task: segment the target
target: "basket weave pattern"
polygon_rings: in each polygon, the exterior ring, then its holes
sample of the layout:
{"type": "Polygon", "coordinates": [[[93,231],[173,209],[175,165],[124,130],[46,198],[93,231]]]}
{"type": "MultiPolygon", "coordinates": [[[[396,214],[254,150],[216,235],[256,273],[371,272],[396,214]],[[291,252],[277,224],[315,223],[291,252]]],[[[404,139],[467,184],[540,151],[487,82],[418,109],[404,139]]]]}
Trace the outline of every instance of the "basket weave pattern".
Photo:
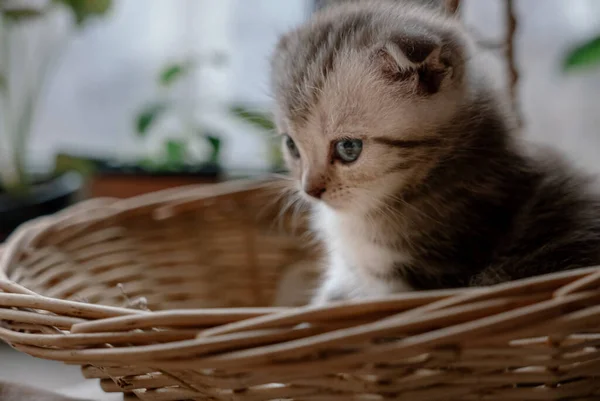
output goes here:
{"type": "Polygon", "coordinates": [[[600,400],[600,268],[582,269],[486,288],[410,293],[375,300],[331,304],[325,307],[270,307],[287,267],[303,259],[316,266],[321,250],[306,243],[302,218],[296,231],[288,214],[278,217],[281,207],[267,184],[235,183],[210,187],[173,190],[129,200],[98,199],[79,205],[57,215],[25,225],[7,242],[0,257],[0,337],[19,350],[33,356],[80,365],[86,378],[99,379],[106,392],[124,392],[127,398],[152,401],[197,400],[253,401],[286,399],[319,401],[374,400],[499,400],[600,400]]]}

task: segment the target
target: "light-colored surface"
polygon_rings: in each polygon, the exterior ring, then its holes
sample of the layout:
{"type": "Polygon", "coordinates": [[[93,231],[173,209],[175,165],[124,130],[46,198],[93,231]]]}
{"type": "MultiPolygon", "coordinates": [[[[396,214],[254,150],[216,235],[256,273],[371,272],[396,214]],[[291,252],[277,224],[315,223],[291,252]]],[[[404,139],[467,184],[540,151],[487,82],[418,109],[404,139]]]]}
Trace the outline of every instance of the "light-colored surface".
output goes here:
{"type": "Polygon", "coordinates": [[[37,359],[16,351],[0,342],[0,380],[24,384],[42,389],[53,391],[67,396],[78,397],[85,397],[97,401],[119,401],[123,399],[122,394],[106,394],[101,390],[97,381],[84,379],[80,371],[79,367],[66,365],[62,363],[37,359]]]}

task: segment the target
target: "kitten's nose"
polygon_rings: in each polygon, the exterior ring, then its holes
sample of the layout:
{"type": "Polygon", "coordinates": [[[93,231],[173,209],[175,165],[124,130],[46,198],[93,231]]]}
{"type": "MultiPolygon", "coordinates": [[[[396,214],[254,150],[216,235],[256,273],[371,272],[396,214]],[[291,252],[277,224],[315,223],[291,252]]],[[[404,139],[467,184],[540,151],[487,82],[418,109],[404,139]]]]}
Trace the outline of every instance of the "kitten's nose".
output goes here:
{"type": "Polygon", "coordinates": [[[305,193],[311,197],[317,199],[321,199],[323,195],[326,191],[326,180],[322,173],[307,168],[302,178],[302,186],[305,193]]]}
{"type": "Polygon", "coordinates": [[[317,199],[321,199],[322,195],[326,192],[326,188],[322,186],[316,186],[314,187],[306,188],[305,191],[308,195],[312,197],[317,199]]]}

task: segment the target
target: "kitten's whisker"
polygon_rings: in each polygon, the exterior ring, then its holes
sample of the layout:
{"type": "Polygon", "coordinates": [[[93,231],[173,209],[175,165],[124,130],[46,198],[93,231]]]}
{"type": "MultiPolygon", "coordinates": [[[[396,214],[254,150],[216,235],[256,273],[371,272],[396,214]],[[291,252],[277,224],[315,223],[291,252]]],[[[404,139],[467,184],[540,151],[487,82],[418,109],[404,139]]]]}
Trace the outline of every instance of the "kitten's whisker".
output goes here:
{"type": "Polygon", "coordinates": [[[324,90],[321,88],[311,85],[306,85],[306,88],[312,90],[313,90],[321,94],[324,94],[324,90]]]}
{"type": "Polygon", "coordinates": [[[441,222],[437,219],[431,216],[422,210],[411,204],[405,200],[400,197],[393,195],[386,195],[388,198],[396,202],[397,202],[413,211],[422,216],[436,223],[441,224],[441,222]]]}
{"type": "Polygon", "coordinates": [[[305,202],[302,198],[298,196],[294,202],[292,206],[291,221],[292,229],[295,233],[298,229],[298,223],[300,219],[299,217],[304,211],[305,202]]]}
{"type": "Polygon", "coordinates": [[[260,214],[272,209],[282,202],[283,205],[278,208],[279,210],[272,222],[270,229],[272,229],[274,225],[279,223],[279,230],[283,231],[283,216],[289,206],[289,202],[293,202],[294,198],[297,194],[295,189],[290,180],[280,180],[269,183],[268,188],[274,190],[275,194],[267,204],[263,207],[259,213],[260,214]]]}
{"type": "Polygon", "coordinates": [[[291,228],[295,231],[298,229],[299,213],[304,211],[302,208],[306,205],[306,201],[300,196],[296,188],[289,186],[286,193],[284,194],[287,198],[285,203],[278,213],[278,219],[282,225],[287,214],[289,216],[292,226],[291,228]],[[291,209],[291,215],[289,212],[291,209]]]}
{"type": "Polygon", "coordinates": [[[285,184],[288,184],[289,182],[293,182],[296,180],[287,175],[278,173],[274,173],[270,175],[272,176],[272,177],[285,182],[285,184]]]}
{"type": "MultiPolygon", "coordinates": [[[[390,221],[394,225],[401,228],[403,224],[402,217],[398,212],[386,204],[382,204],[376,211],[385,221],[386,219],[386,224],[390,224],[390,221]]],[[[375,219],[373,219],[375,227],[374,233],[378,231],[377,230],[380,226],[382,222],[375,222],[375,219]]],[[[405,230],[400,229],[396,229],[399,235],[403,235],[405,230]]]]}

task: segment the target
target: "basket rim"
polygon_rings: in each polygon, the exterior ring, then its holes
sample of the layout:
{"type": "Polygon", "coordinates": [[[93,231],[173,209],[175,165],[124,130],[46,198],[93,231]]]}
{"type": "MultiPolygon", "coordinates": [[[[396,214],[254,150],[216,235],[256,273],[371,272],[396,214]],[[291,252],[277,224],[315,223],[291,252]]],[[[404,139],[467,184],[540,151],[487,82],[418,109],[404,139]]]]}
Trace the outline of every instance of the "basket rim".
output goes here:
{"type": "Polygon", "coordinates": [[[173,215],[193,208],[206,201],[214,201],[233,194],[251,193],[268,187],[276,181],[277,177],[268,176],[261,179],[242,179],[213,184],[198,184],[166,189],[125,199],[111,198],[107,197],[90,199],[75,204],[53,215],[40,217],[24,223],[13,232],[0,247],[0,280],[8,280],[7,276],[8,267],[19,257],[19,253],[34,245],[37,240],[47,235],[53,230],[77,229],[81,227],[100,222],[109,217],[115,217],[135,211],[142,213],[151,211],[156,219],[167,219],[173,215]]]}

